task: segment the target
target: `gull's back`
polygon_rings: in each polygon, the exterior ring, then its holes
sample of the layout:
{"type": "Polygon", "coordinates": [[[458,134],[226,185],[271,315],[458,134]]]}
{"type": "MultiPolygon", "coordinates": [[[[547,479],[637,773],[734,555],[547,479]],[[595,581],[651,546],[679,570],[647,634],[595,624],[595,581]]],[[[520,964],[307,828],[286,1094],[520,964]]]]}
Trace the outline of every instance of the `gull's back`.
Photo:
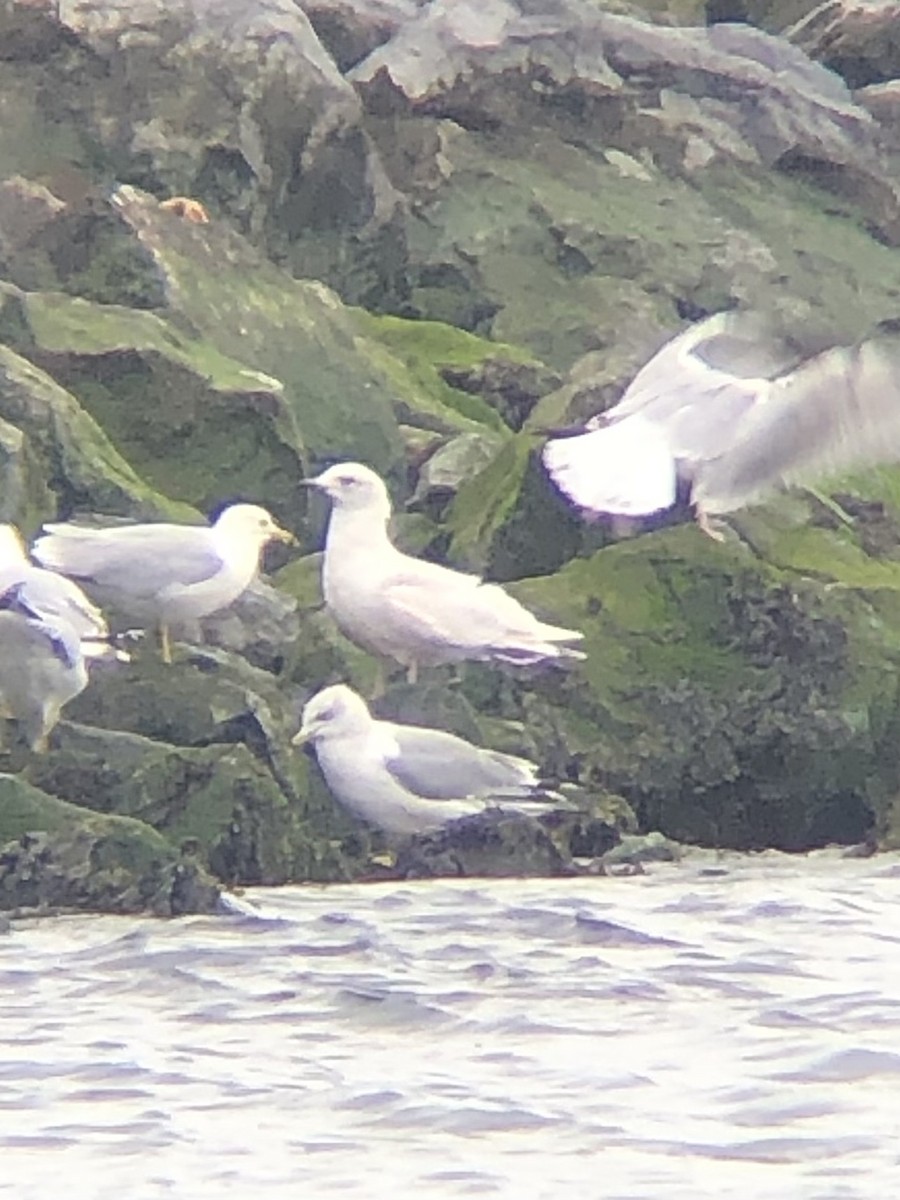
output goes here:
{"type": "MultiPolygon", "coordinates": [[[[216,579],[223,574],[223,562],[216,550],[207,527],[165,524],[129,526],[99,529],[67,524],[50,524],[32,549],[40,564],[80,582],[100,603],[137,617],[153,619],[170,609],[175,618],[181,615],[179,609],[192,609],[192,591],[215,588],[216,579]]],[[[186,611],[186,620],[195,614],[191,611],[186,611]]]]}

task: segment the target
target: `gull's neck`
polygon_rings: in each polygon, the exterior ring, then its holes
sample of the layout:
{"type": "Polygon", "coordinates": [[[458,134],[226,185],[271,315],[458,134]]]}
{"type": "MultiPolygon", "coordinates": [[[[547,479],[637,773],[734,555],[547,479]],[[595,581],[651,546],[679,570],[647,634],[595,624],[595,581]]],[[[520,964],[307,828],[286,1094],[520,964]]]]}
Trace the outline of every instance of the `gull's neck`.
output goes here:
{"type": "Polygon", "coordinates": [[[0,526],[0,567],[10,568],[30,565],[24,545],[17,531],[9,526],[0,526]]]}
{"type": "Polygon", "coordinates": [[[374,508],[345,508],[337,505],[331,512],[326,541],[326,555],[329,548],[336,549],[339,545],[341,554],[350,549],[359,553],[380,555],[393,552],[397,553],[390,539],[387,529],[390,513],[374,508]]]}
{"type": "Polygon", "coordinates": [[[217,554],[229,572],[244,580],[249,584],[259,571],[263,545],[260,541],[244,536],[235,535],[234,531],[228,532],[214,525],[211,530],[213,545],[217,554]]]}

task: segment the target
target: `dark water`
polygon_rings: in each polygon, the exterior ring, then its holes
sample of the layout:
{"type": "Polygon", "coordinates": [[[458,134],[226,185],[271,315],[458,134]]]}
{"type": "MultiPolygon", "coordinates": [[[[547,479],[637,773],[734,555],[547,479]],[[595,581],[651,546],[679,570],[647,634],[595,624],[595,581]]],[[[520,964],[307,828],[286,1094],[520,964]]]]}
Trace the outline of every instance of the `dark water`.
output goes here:
{"type": "Polygon", "coordinates": [[[490,1196],[590,1200],[867,1200],[898,1195],[900,1170],[900,864],[896,859],[762,858],[695,861],[635,879],[359,886],[262,892],[253,897],[265,915],[175,922],[74,917],[19,925],[0,942],[0,1195],[25,1200],[72,1196],[86,1200],[245,1198],[394,1197],[403,1189],[428,1197],[490,1196]]]}

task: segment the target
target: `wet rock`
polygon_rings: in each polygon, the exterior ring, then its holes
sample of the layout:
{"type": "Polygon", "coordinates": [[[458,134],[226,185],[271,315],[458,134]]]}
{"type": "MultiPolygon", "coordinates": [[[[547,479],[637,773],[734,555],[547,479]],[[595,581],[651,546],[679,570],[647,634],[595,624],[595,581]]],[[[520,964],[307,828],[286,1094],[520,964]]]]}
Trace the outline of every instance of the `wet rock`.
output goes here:
{"type": "Polygon", "coordinates": [[[602,853],[604,866],[610,867],[627,864],[636,865],[653,862],[674,862],[679,860],[683,852],[680,844],[655,831],[645,835],[625,835],[614,845],[606,848],[602,853]]]}
{"type": "Polygon", "coordinates": [[[414,837],[398,851],[395,867],[396,875],[400,879],[446,877],[552,877],[572,873],[572,869],[539,823],[528,817],[492,811],[455,821],[438,832],[414,837]]]}
{"type": "MultiPolygon", "coordinates": [[[[896,611],[897,564],[880,563],[879,578],[894,580],[887,588],[822,587],[765,565],[739,545],[711,550],[696,530],[687,528],[646,535],[570,564],[555,576],[515,585],[518,597],[585,631],[588,657],[581,671],[548,677],[539,692],[525,689],[494,693],[500,711],[525,722],[544,745],[562,745],[562,774],[588,787],[621,794],[636,811],[641,829],[658,829],[677,841],[744,848],[771,846],[792,850],[834,842],[854,842],[891,825],[890,782],[897,767],[894,734],[897,697],[895,657],[882,638],[882,613],[896,611]]],[[[806,526],[802,542],[809,564],[816,546],[820,570],[839,576],[845,568],[829,552],[841,537],[806,526]]]]}
{"type": "Polygon", "coordinates": [[[216,911],[220,888],[195,859],[180,854],[167,840],[139,820],[95,814],[47,795],[14,776],[0,776],[0,909],[89,909],[93,911],[123,913],[150,911],[162,916],[216,911]]]}

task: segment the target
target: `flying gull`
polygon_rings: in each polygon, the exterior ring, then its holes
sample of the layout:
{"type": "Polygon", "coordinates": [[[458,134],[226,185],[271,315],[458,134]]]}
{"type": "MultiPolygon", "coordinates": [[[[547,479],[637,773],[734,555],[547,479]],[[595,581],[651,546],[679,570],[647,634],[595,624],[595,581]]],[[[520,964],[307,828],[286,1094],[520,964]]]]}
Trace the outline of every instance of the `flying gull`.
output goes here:
{"type": "Polygon", "coordinates": [[[809,356],[790,340],[770,334],[763,319],[751,313],[726,312],[707,318],[672,339],[640,370],[616,406],[590,420],[579,435],[553,438],[544,448],[543,461],[554,482],[575,505],[589,514],[647,515],[667,509],[686,492],[701,527],[713,534],[708,518],[746,507],[777,488],[867,464],[900,458],[900,345],[890,336],[877,336],[851,346],[837,346],[809,356]]]}
{"type": "Polygon", "coordinates": [[[342,631],[353,641],[376,655],[395,659],[406,667],[409,681],[415,683],[419,666],[472,659],[524,665],[586,657],[569,644],[582,639],[582,633],[543,623],[497,584],[401,553],[392,543],[386,530],[392,509],[385,483],[372,469],[357,463],[340,463],[304,483],[325,493],[333,502],[324,555],[322,579],[326,605],[342,631]]]}
{"type": "Polygon", "coordinates": [[[339,803],[360,818],[390,834],[407,835],[439,829],[451,821],[495,806],[521,812],[540,812],[556,806],[562,799],[541,788],[536,765],[525,759],[478,747],[445,731],[376,720],[362,698],[347,685],[333,685],[319,692],[304,707],[301,729],[293,740],[296,745],[311,743],[330,790],[339,803]]]}
{"type": "Polygon", "coordinates": [[[98,528],[75,524],[48,524],[31,553],[44,566],[78,581],[98,603],[144,625],[159,625],[163,662],[171,662],[170,626],[183,622],[194,622],[233,603],[247,589],[259,572],[262,549],[271,540],[294,542],[293,535],[280,527],[266,510],[256,505],[236,504],[225,508],[211,527],[157,523],[98,528]]]}

